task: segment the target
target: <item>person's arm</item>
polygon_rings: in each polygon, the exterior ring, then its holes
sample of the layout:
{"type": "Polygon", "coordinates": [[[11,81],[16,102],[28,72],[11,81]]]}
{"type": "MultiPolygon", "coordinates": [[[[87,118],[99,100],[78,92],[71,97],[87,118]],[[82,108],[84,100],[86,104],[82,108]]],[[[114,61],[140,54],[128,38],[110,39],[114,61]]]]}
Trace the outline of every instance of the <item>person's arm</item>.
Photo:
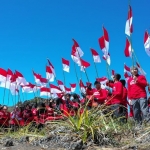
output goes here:
{"type": "Polygon", "coordinates": [[[107,91],[106,90],[102,90],[101,93],[103,93],[99,95],[101,96],[97,98],[97,101],[105,101],[107,98],[107,91]]]}
{"type": "Polygon", "coordinates": [[[144,89],[147,85],[147,82],[145,76],[141,75],[136,79],[136,84],[138,84],[138,85],[143,87],[144,89]]]}

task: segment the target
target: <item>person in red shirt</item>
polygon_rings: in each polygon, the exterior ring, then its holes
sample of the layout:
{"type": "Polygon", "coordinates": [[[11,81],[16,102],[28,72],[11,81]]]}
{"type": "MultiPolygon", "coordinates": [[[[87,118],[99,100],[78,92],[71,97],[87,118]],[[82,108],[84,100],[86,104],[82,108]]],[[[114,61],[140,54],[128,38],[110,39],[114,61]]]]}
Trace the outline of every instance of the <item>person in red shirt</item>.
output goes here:
{"type": "Polygon", "coordinates": [[[119,81],[121,77],[121,75],[119,74],[115,74],[113,78],[114,79],[114,83],[108,83],[106,84],[112,88],[112,93],[111,108],[113,112],[113,117],[117,118],[121,118],[125,117],[122,111],[121,112],[122,108],[122,105],[121,107],[122,102],[123,92],[123,86],[121,82],[119,81]]]}
{"type": "Polygon", "coordinates": [[[142,123],[142,117],[145,121],[149,121],[150,117],[148,116],[150,116],[148,110],[148,106],[147,97],[146,88],[148,84],[147,85],[147,81],[145,77],[146,76],[140,75],[138,73],[138,68],[136,67],[131,67],[130,72],[131,70],[132,75],[128,80],[128,98],[133,108],[134,120],[138,123],[136,124],[141,125],[142,123]]]}
{"type": "MultiPolygon", "coordinates": [[[[127,88],[125,87],[126,83],[127,82],[123,79],[119,81],[122,83],[123,87],[123,91],[122,104],[123,105],[122,110],[124,114],[126,117],[127,118],[128,117],[128,113],[127,109],[128,105],[127,96],[127,88]]],[[[125,122],[127,122],[127,119],[125,119],[125,122]]]]}
{"type": "Polygon", "coordinates": [[[104,104],[104,102],[105,102],[107,98],[108,92],[107,90],[101,88],[101,83],[99,81],[95,81],[94,86],[95,84],[95,89],[93,89],[93,93],[94,101],[95,101],[99,104],[104,104]]]}

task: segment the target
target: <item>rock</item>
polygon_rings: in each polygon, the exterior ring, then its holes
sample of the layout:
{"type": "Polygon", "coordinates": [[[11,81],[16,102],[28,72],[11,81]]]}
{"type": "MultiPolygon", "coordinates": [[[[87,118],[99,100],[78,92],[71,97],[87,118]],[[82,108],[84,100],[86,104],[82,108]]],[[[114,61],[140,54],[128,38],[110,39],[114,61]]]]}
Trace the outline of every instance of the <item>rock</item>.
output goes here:
{"type": "Polygon", "coordinates": [[[19,141],[20,143],[25,142],[29,142],[29,137],[27,136],[23,137],[21,137],[19,141]]]}
{"type": "Polygon", "coordinates": [[[5,144],[4,145],[5,147],[9,147],[14,146],[13,141],[11,140],[7,140],[5,144]]]}

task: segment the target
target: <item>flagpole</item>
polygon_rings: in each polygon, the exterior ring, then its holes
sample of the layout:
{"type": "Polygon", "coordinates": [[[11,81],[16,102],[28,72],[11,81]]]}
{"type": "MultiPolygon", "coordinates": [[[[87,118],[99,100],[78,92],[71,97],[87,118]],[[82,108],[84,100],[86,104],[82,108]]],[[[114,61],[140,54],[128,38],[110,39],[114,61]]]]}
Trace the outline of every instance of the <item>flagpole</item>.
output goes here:
{"type": "MultiPolygon", "coordinates": [[[[74,68],[77,80],[78,84],[79,84],[79,79],[77,74],[76,65],[74,61],[74,68]]],[[[80,87],[81,86],[79,86],[79,87],[80,87]]]]}
{"type": "Polygon", "coordinates": [[[63,74],[64,82],[64,86],[66,81],[65,80],[65,73],[63,69],[63,74]]]}

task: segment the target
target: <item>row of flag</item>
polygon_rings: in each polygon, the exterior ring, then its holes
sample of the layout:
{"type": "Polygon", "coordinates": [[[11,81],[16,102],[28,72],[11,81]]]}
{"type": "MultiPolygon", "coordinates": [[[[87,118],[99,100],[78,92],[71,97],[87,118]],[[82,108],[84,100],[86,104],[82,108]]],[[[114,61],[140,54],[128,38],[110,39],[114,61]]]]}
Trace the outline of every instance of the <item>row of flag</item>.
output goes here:
{"type": "MultiPolygon", "coordinates": [[[[57,80],[56,75],[56,73],[54,67],[48,58],[48,65],[46,65],[46,76],[45,78],[43,77],[39,74],[32,71],[34,76],[35,84],[28,82],[27,81],[22,74],[18,70],[13,73],[10,69],[6,70],[0,68],[0,87],[2,87],[6,89],[9,89],[12,95],[18,95],[21,87],[22,91],[22,92],[31,93],[33,93],[39,90],[40,90],[40,94],[41,96],[56,97],[63,92],[69,93],[74,92],[75,92],[76,87],[76,83],[74,83],[70,84],[70,87],[66,87],[66,86],[61,80],[57,80]],[[54,82],[55,81],[57,82],[57,86],[50,83],[50,82],[54,82]]],[[[74,38],[73,40],[73,44],[71,52],[71,57],[75,64],[79,66],[81,71],[85,72],[86,68],[90,66],[90,63],[84,60],[83,59],[84,53],[78,43],[74,38]]],[[[131,39],[131,35],[133,32],[133,26],[132,24],[133,18],[131,6],[129,6],[128,16],[127,19],[125,27],[125,34],[127,35],[126,44],[125,48],[124,53],[126,57],[131,57],[134,52],[132,46],[131,39]]],[[[109,37],[108,32],[104,26],[102,28],[103,34],[98,40],[98,42],[103,54],[103,58],[110,67],[111,63],[109,49],[109,37]]],[[[148,31],[146,31],[144,37],[144,46],[147,54],[150,56],[150,37],[148,31]]],[[[90,48],[94,63],[100,63],[101,61],[99,53],[95,50],[96,49],[90,48]]],[[[62,58],[62,63],[63,71],[70,73],[70,62],[64,58],[62,58]]],[[[127,80],[131,75],[130,68],[126,65],[124,65],[124,75],[126,79],[127,80]]],[[[102,88],[106,88],[106,81],[107,83],[109,76],[108,78],[104,77],[100,78],[98,77],[96,80],[100,81],[102,85],[102,88]]],[[[87,82],[85,86],[81,79],[78,84],[79,84],[80,90],[81,92],[85,92],[86,87],[89,83],[87,82]]],[[[141,74],[146,75],[145,71],[143,70],[138,62],[136,62],[137,67],[138,67],[141,74]]],[[[116,71],[112,70],[112,76],[114,76],[115,72],[116,71]]]]}

